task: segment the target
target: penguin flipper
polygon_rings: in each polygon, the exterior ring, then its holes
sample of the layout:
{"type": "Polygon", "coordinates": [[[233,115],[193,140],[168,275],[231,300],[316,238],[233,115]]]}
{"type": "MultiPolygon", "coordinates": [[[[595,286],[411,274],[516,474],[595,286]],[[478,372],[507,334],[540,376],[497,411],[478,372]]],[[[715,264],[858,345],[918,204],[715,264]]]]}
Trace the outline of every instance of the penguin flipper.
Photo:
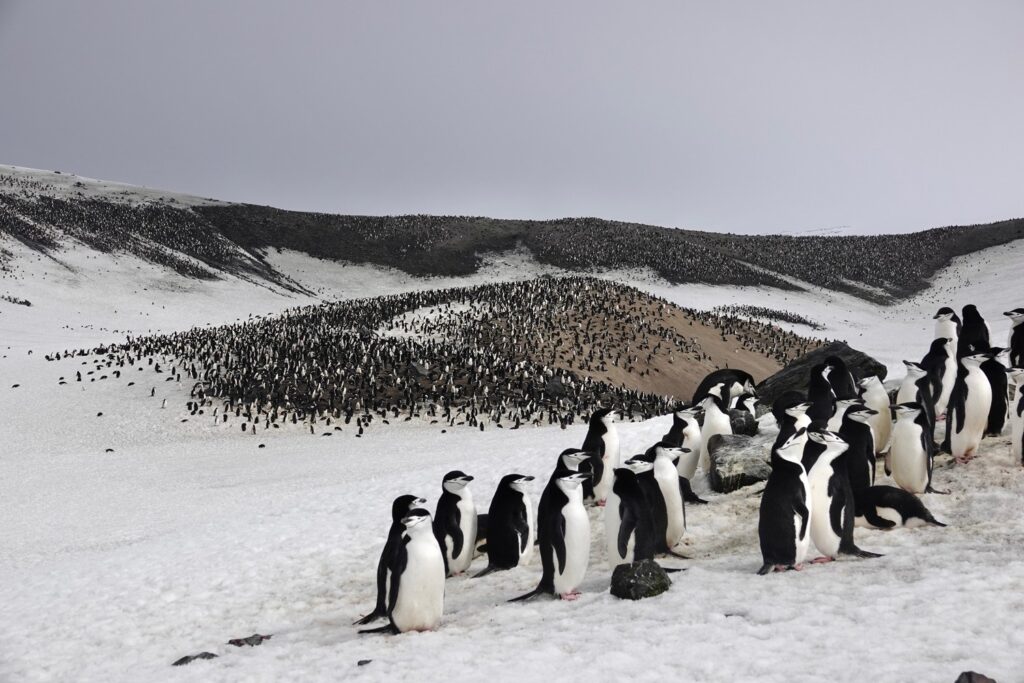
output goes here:
{"type": "Polygon", "coordinates": [[[884,556],[883,554],[875,553],[861,549],[855,545],[853,545],[847,550],[840,549],[841,553],[864,559],[878,558],[884,556]]]}
{"type": "Polygon", "coordinates": [[[617,549],[620,558],[625,558],[628,551],[628,542],[630,538],[636,530],[636,518],[627,508],[622,513],[617,540],[617,549]]]}
{"type": "Polygon", "coordinates": [[[865,509],[864,514],[865,520],[871,525],[880,529],[891,529],[897,525],[894,521],[884,518],[877,514],[877,510],[874,505],[870,505],[865,509]]]}
{"type": "Polygon", "coordinates": [[[942,527],[946,527],[947,525],[939,521],[929,512],[926,516],[922,517],[926,522],[932,525],[942,527]]]}
{"type": "Polygon", "coordinates": [[[558,570],[559,574],[564,573],[566,564],[566,548],[565,544],[566,522],[564,516],[559,512],[557,533],[554,534],[554,538],[551,539],[553,552],[558,564],[558,570]]]}

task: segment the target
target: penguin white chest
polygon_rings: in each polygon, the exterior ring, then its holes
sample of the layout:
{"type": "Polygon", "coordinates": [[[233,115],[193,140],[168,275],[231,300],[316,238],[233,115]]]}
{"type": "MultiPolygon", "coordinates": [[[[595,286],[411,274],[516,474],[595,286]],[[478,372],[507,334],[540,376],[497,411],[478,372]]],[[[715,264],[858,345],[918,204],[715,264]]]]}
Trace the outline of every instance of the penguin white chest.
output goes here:
{"type": "Polygon", "coordinates": [[[702,443],[701,447],[700,466],[707,473],[710,468],[710,463],[708,447],[708,443],[712,436],[719,434],[732,434],[731,422],[728,415],[722,412],[717,407],[713,407],[705,412],[704,423],[701,433],[701,437],[702,443]]]}
{"type": "Polygon", "coordinates": [[[589,559],[591,536],[589,518],[581,498],[577,501],[572,499],[563,509],[562,514],[565,520],[565,533],[564,540],[566,553],[564,567],[559,567],[557,555],[555,559],[554,586],[556,593],[562,594],[574,591],[581,583],[585,575],[589,559]]]}
{"type": "MultiPolygon", "coordinates": [[[[841,539],[840,535],[832,526],[830,510],[832,504],[832,500],[828,493],[828,483],[833,474],[832,466],[827,463],[818,462],[811,468],[811,472],[808,478],[811,492],[811,517],[810,521],[811,537],[816,547],[824,556],[833,558],[837,556],[841,539]]],[[[844,520],[840,519],[840,527],[844,520]]]]}
{"type": "Polygon", "coordinates": [[[666,530],[666,545],[671,549],[682,539],[685,530],[683,518],[683,503],[679,485],[678,472],[670,459],[659,457],[655,459],[654,474],[666,506],[667,525],[666,530]]]}
{"type": "Polygon", "coordinates": [[[805,526],[804,519],[798,514],[794,514],[794,523],[795,527],[794,534],[796,541],[795,564],[799,564],[803,563],[809,550],[811,540],[810,525],[814,513],[812,501],[809,481],[805,473],[801,472],[800,477],[800,482],[804,489],[805,493],[805,500],[808,513],[810,517],[805,526]],[[803,529],[803,535],[800,534],[803,529]]]}
{"type": "Polygon", "coordinates": [[[685,452],[680,456],[677,469],[678,474],[692,481],[697,468],[701,453],[701,435],[699,427],[694,423],[692,426],[688,425],[683,433],[682,448],[689,449],[689,452],[685,452]]]}
{"type": "Polygon", "coordinates": [[[534,551],[534,546],[536,535],[536,526],[535,513],[533,509],[532,501],[528,495],[523,494],[523,502],[525,509],[528,531],[526,546],[524,550],[521,546],[519,564],[524,565],[528,564],[532,558],[534,551]]]}
{"type": "Polygon", "coordinates": [[[921,440],[921,427],[911,420],[898,420],[892,431],[892,441],[890,449],[890,465],[894,481],[903,489],[911,493],[924,493],[928,483],[928,453],[924,450],[921,440]]]}
{"type": "Polygon", "coordinates": [[[438,546],[431,536],[411,541],[406,547],[408,557],[407,566],[400,578],[396,603],[391,615],[392,620],[400,632],[430,630],[435,629],[439,625],[443,612],[445,581],[444,563],[438,546]]]}
{"type": "MultiPolygon", "coordinates": [[[[468,491],[464,491],[457,505],[460,515],[459,527],[463,537],[463,544],[460,552],[457,556],[449,552],[449,563],[452,573],[460,573],[466,571],[472,562],[476,541],[478,523],[476,510],[471,496],[468,491]]],[[[447,545],[451,549],[453,545],[450,540],[447,545]]]]}
{"type": "Polygon", "coordinates": [[[622,557],[618,551],[618,535],[621,522],[619,506],[619,497],[613,490],[608,494],[606,505],[603,512],[604,516],[605,530],[608,562],[610,566],[614,567],[623,562],[630,561],[631,557],[622,557]]]}

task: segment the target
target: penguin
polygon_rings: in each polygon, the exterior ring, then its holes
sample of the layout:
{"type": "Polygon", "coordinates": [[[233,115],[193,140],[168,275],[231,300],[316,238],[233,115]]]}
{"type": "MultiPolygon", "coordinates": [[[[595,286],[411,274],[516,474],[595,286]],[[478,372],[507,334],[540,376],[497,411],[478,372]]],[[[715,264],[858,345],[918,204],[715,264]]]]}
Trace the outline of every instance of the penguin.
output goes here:
{"type": "Polygon", "coordinates": [[[695,392],[692,399],[692,405],[699,405],[717,384],[723,384],[723,390],[718,395],[726,400],[727,405],[731,404],[731,399],[743,393],[755,393],[754,378],[748,373],[739,369],[725,368],[713,371],[704,377],[695,392]]]}
{"type": "Polygon", "coordinates": [[[939,401],[945,391],[946,400],[948,404],[948,394],[951,390],[952,383],[955,379],[955,356],[947,351],[950,340],[946,338],[935,338],[932,343],[927,353],[918,365],[927,373],[930,384],[933,412],[937,416],[943,415],[945,408],[945,403],[939,410],[939,401]],[[945,388],[943,383],[949,381],[949,386],[945,388]]]}
{"type": "Polygon", "coordinates": [[[837,399],[833,415],[829,419],[826,426],[826,431],[838,432],[842,426],[846,412],[855,407],[864,406],[863,401],[858,397],[846,399],[837,399]]]}
{"type": "Polygon", "coordinates": [[[854,521],[853,500],[849,482],[846,477],[846,467],[844,459],[848,446],[839,435],[828,431],[810,430],[802,461],[806,470],[811,493],[811,539],[822,556],[811,561],[815,563],[831,562],[840,554],[852,555],[863,558],[881,557],[876,553],[862,550],[856,546],[853,539],[854,521]]]}
{"type": "Polygon", "coordinates": [[[474,478],[458,470],[447,472],[442,481],[443,492],[438,501],[433,526],[438,541],[444,550],[446,567],[449,576],[461,574],[467,570],[474,556],[478,517],[468,485],[474,478]]]}
{"type": "Polygon", "coordinates": [[[599,505],[603,505],[611,486],[612,470],[619,465],[619,437],[614,423],[618,416],[613,410],[605,408],[595,411],[590,418],[588,431],[581,449],[597,454],[588,463],[582,466],[583,471],[592,471],[593,481],[584,483],[584,495],[586,500],[593,500],[599,505]]]}
{"type": "Polygon", "coordinates": [[[704,413],[704,418],[701,433],[701,449],[699,462],[704,473],[710,472],[710,458],[708,448],[708,443],[713,436],[719,434],[732,434],[732,428],[728,410],[728,399],[724,398],[722,393],[725,389],[725,385],[720,383],[711,388],[701,403],[704,413]]]}
{"type": "Polygon", "coordinates": [[[827,378],[836,398],[840,400],[857,398],[858,394],[857,387],[852,374],[849,370],[842,358],[834,355],[826,358],[825,363],[826,367],[831,368],[827,378]]]}
{"type": "Polygon", "coordinates": [[[810,425],[810,419],[806,414],[811,405],[809,402],[804,401],[804,396],[800,392],[790,391],[783,394],[776,400],[772,407],[772,413],[776,420],[779,430],[773,448],[778,448],[794,434],[800,430],[810,425]]]}
{"type": "Polygon", "coordinates": [[[562,451],[559,456],[555,467],[549,479],[549,484],[559,478],[568,474],[579,472],[582,465],[595,457],[595,453],[574,448],[570,448],[562,451]]]}
{"type": "Polygon", "coordinates": [[[387,601],[390,564],[401,540],[402,535],[406,528],[402,520],[414,509],[426,503],[425,499],[410,495],[403,495],[394,499],[392,507],[392,521],[385,544],[377,565],[377,597],[374,610],[369,614],[356,621],[355,625],[365,625],[377,619],[387,617],[387,601]]]}
{"type": "Polygon", "coordinates": [[[528,487],[535,477],[518,474],[508,474],[501,479],[490,504],[487,516],[489,528],[489,535],[486,547],[488,558],[488,564],[486,568],[473,577],[481,577],[494,571],[511,569],[528,563],[533,554],[536,529],[533,509],[528,487]]]}
{"type": "Polygon", "coordinates": [[[927,433],[933,436],[935,424],[934,404],[932,397],[930,380],[927,373],[920,364],[904,360],[904,364],[907,368],[907,372],[896,395],[896,404],[907,403],[919,403],[928,424],[927,433]]]}
{"type": "Polygon", "coordinates": [[[876,451],[875,456],[879,456],[888,449],[892,424],[889,397],[880,379],[876,376],[863,378],[859,384],[861,388],[861,396],[867,407],[877,412],[871,416],[870,424],[873,432],[874,442],[876,451]]]}
{"type": "Polygon", "coordinates": [[[733,409],[747,411],[756,421],[757,417],[757,406],[759,402],[756,396],[751,393],[743,393],[735,399],[733,409]]]}
{"type": "Polygon", "coordinates": [[[587,472],[579,472],[561,476],[548,483],[540,499],[537,520],[537,529],[543,570],[541,579],[535,589],[509,601],[516,602],[530,599],[543,593],[549,593],[560,597],[564,600],[576,600],[579,596],[578,588],[585,575],[588,563],[591,537],[589,517],[583,504],[582,483],[593,475],[587,472]]]}
{"type": "Polygon", "coordinates": [[[648,501],[638,480],[638,474],[653,471],[653,463],[631,458],[614,471],[615,478],[605,511],[605,525],[608,563],[612,567],[646,559],[654,559],[656,532],[653,516],[648,501]]]}
{"type": "Polygon", "coordinates": [[[1015,399],[1014,404],[1011,408],[1011,455],[1024,466],[1024,367],[1014,367],[1009,374],[1009,380],[1015,387],[1015,399]]]}
{"type": "Polygon", "coordinates": [[[669,447],[661,442],[651,447],[642,455],[634,456],[633,460],[642,460],[653,464],[653,477],[658,489],[649,497],[656,529],[661,538],[656,538],[655,545],[656,552],[680,556],[671,550],[682,540],[685,529],[685,504],[682,498],[679,478],[676,462],[683,454],[682,450],[669,447]]]}
{"type": "Polygon", "coordinates": [[[856,526],[860,527],[880,529],[890,529],[896,526],[914,527],[926,524],[942,527],[947,525],[939,522],[918,498],[913,494],[896,487],[881,485],[871,487],[867,490],[865,502],[855,521],[856,526]]]}
{"type": "Polygon", "coordinates": [[[430,513],[420,507],[411,511],[403,518],[402,523],[405,528],[388,565],[389,576],[387,612],[389,624],[379,628],[359,631],[361,633],[398,633],[433,630],[439,626],[443,613],[446,571],[442,550],[432,531],[430,513]]]}
{"type": "Polygon", "coordinates": [[[942,381],[942,390],[936,397],[935,411],[937,415],[942,415],[946,412],[950,394],[956,377],[958,355],[957,351],[959,334],[962,326],[960,319],[951,308],[943,307],[933,316],[936,321],[934,339],[944,338],[950,340],[944,345],[948,360],[945,366],[942,381]]]}
{"type": "Polygon", "coordinates": [[[810,491],[807,475],[801,462],[807,430],[802,428],[793,434],[782,444],[771,451],[771,471],[760,500],[758,531],[763,563],[757,574],[764,575],[774,571],[788,569],[801,569],[810,545],[810,491]]]}
{"type": "Polygon", "coordinates": [[[1007,373],[1007,366],[1002,363],[1000,359],[1006,357],[1006,352],[1003,348],[992,347],[987,355],[990,356],[979,366],[989,383],[992,395],[985,432],[985,436],[1000,436],[1006,424],[1008,408],[1008,395],[1009,389],[1007,373]]]}
{"type": "Polygon", "coordinates": [[[811,405],[807,412],[812,424],[816,426],[825,426],[834,412],[836,397],[828,378],[832,368],[824,364],[820,364],[812,368],[809,384],[807,397],[811,405]]]}
{"type": "Polygon", "coordinates": [[[979,366],[989,358],[984,353],[965,356],[960,359],[957,377],[950,399],[946,424],[946,440],[954,457],[958,462],[965,463],[975,456],[988,422],[989,412],[992,400],[991,386],[979,366]]]}
{"type": "Polygon", "coordinates": [[[838,432],[840,437],[849,445],[845,457],[846,471],[854,502],[854,509],[857,515],[866,501],[866,492],[874,483],[876,468],[875,450],[873,433],[869,422],[877,412],[861,404],[846,411],[842,424],[838,432]]]}
{"type": "Polygon", "coordinates": [[[948,307],[941,307],[933,317],[936,321],[935,328],[935,338],[943,337],[952,339],[953,344],[955,347],[962,329],[962,322],[960,318],[952,308],[948,307]]]}
{"type": "Polygon", "coordinates": [[[684,503],[707,504],[706,500],[700,498],[692,489],[692,483],[699,462],[701,451],[701,427],[696,418],[703,412],[699,406],[681,408],[675,411],[673,417],[673,425],[669,432],[662,437],[662,442],[672,447],[682,448],[682,452],[677,466],[684,503]]]}
{"type": "Polygon", "coordinates": [[[934,454],[934,443],[928,432],[928,426],[923,406],[915,401],[895,405],[896,421],[892,431],[889,465],[892,477],[899,487],[911,493],[937,492],[931,486],[934,454]]]}
{"type": "Polygon", "coordinates": [[[1009,363],[1011,367],[1024,367],[1024,309],[1020,307],[1003,313],[1010,318],[1011,328],[1008,341],[1009,355],[1009,363]]]}
{"type": "Polygon", "coordinates": [[[962,308],[963,322],[959,334],[957,352],[959,358],[986,352],[990,349],[990,332],[986,322],[973,304],[968,304],[962,308]]]}

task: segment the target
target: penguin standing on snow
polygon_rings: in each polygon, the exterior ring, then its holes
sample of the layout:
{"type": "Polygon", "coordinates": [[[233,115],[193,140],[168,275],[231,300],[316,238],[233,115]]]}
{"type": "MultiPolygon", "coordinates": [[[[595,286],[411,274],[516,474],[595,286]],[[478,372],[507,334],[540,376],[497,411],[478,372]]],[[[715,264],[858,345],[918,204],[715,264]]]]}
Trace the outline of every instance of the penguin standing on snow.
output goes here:
{"type": "Polygon", "coordinates": [[[561,476],[548,483],[540,499],[537,522],[539,546],[543,569],[541,579],[535,589],[509,601],[514,602],[530,599],[542,593],[554,594],[565,600],[575,600],[579,595],[578,588],[584,577],[588,566],[591,535],[589,517],[583,503],[582,483],[591,477],[590,473],[580,472],[561,476]]]}
{"type": "Polygon", "coordinates": [[[888,448],[892,424],[889,397],[880,379],[876,375],[862,379],[859,384],[861,388],[861,396],[866,406],[877,413],[871,416],[870,424],[873,432],[876,458],[888,448]]]}
{"type": "MultiPolygon", "coordinates": [[[[668,447],[662,442],[648,449],[644,454],[635,456],[630,460],[639,460],[649,462],[653,465],[651,475],[656,485],[649,493],[648,500],[652,510],[657,536],[655,542],[655,552],[680,556],[671,550],[682,540],[685,529],[685,504],[682,498],[676,462],[682,454],[682,450],[668,447]]],[[[642,488],[644,475],[640,475],[642,488]]]]}
{"type": "Polygon", "coordinates": [[[934,443],[931,437],[923,406],[915,402],[907,402],[895,406],[896,422],[893,428],[888,464],[894,481],[903,489],[911,493],[939,492],[932,489],[932,477],[934,454],[934,443]]]}
{"type": "Polygon", "coordinates": [[[877,412],[865,406],[856,406],[845,412],[842,425],[838,432],[840,436],[848,445],[845,460],[847,475],[854,501],[854,508],[858,515],[866,501],[866,492],[874,483],[876,464],[874,440],[870,421],[877,412]]]}
{"type": "Polygon", "coordinates": [[[486,549],[488,557],[488,566],[473,578],[480,577],[497,570],[506,570],[528,563],[533,554],[535,535],[535,520],[528,487],[534,477],[518,474],[508,474],[501,479],[489,507],[488,517],[489,531],[486,549]]]}
{"type": "Polygon", "coordinates": [[[455,469],[444,476],[442,484],[443,492],[438,501],[433,526],[438,541],[444,550],[446,568],[449,576],[457,575],[466,571],[470,565],[474,556],[477,536],[477,514],[468,485],[474,478],[455,469]]]}
{"type": "Polygon", "coordinates": [[[822,557],[811,561],[815,563],[828,562],[843,554],[866,558],[881,557],[877,554],[862,550],[855,545],[853,537],[855,516],[853,506],[854,502],[850,484],[846,477],[845,454],[849,447],[839,435],[831,432],[811,430],[801,463],[807,471],[811,495],[811,538],[822,557]]]}
{"type": "Polygon", "coordinates": [[[947,525],[938,521],[924,505],[917,496],[902,489],[890,486],[872,486],[867,490],[865,502],[855,521],[856,526],[880,529],[890,529],[898,525],[912,527],[927,524],[942,527],[947,525]]]}
{"type": "Polygon", "coordinates": [[[589,421],[589,428],[581,449],[596,454],[589,462],[581,466],[582,471],[590,471],[593,475],[593,480],[584,483],[584,496],[586,500],[595,500],[599,505],[603,505],[611,488],[612,470],[619,465],[619,437],[614,423],[617,417],[616,413],[610,409],[599,409],[592,414],[589,421]]]}
{"type": "Polygon", "coordinates": [[[1024,308],[1016,308],[1003,314],[1011,319],[1011,329],[1008,342],[1009,354],[1009,363],[1011,367],[1024,367],[1024,308]]]}
{"type": "Polygon", "coordinates": [[[896,396],[896,404],[909,403],[918,403],[921,407],[929,426],[927,434],[933,434],[935,422],[934,404],[931,391],[931,382],[927,372],[920,364],[904,360],[904,364],[907,369],[907,373],[901,384],[896,396]]]}
{"type": "Polygon", "coordinates": [[[388,566],[389,576],[387,614],[390,623],[383,627],[360,631],[360,633],[402,633],[410,631],[424,631],[436,629],[440,622],[443,612],[446,570],[443,555],[437,540],[432,532],[430,514],[425,510],[418,508],[409,512],[402,521],[405,528],[388,566]]]}
{"type": "Polygon", "coordinates": [[[720,383],[711,388],[701,404],[704,411],[704,420],[701,431],[701,443],[700,466],[705,474],[710,471],[710,459],[708,445],[711,438],[718,434],[732,434],[732,427],[729,415],[728,400],[722,394],[726,389],[724,384],[720,383]]]}
{"type": "Polygon", "coordinates": [[[935,315],[935,339],[944,338],[948,339],[945,349],[950,362],[946,363],[942,380],[942,391],[936,397],[936,403],[935,410],[938,415],[943,415],[946,411],[950,394],[956,378],[958,353],[957,352],[959,335],[962,325],[960,319],[951,308],[943,307],[935,315]]]}
{"type": "Polygon", "coordinates": [[[989,358],[984,353],[964,356],[960,360],[957,377],[950,399],[950,403],[947,411],[946,440],[954,457],[958,462],[965,463],[975,456],[988,423],[988,419],[992,398],[991,385],[979,366],[989,358]]]}
{"type": "Polygon", "coordinates": [[[605,526],[609,565],[613,567],[646,559],[654,559],[656,533],[654,521],[648,501],[638,480],[638,474],[653,471],[653,463],[631,459],[614,471],[615,478],[605,511],[605,526]]]}
{"type": "Polygon", "coordinates": [[[357,621],[355,625],[365,625],[377,619],[387,617],[387,601],[390,565],[401,541],[402,535],[406,528],[402,520],[413,510],[426,503],[425,499],[410,495],[398,496],[393,502],[392,509],[392,523],[382,552],[377,567],[377,598],[374,610],[369,614],[357,621]]]}
{"type": "Polygon", "coordinates": [[[672,447],[683,449],[677,465],[684,502],[700,504],[708,503],[695,494],[692,488],[692,483],[699,461],[701,449],[701,427],[697,420],[697,416],[702,412],[700,406],[683,408],[675,411],[673,417],[673,425],[669,432],[662,437],[662,442],[672,447]]]}
{"type": "Polygon", "coordinates": [[[771,471],[761,498],[758,531],[763,563],[757,574],[762,575],[775,571],[790,568],[800,570],[806,557],[810,541],[810,490],[805,470],[801,462],[807,430],[801,429],[789,437],[786,442],[771,451],[771,471]]]}
{"type": "Polygon", "coordinates": [[[1009,386],[1007,374],[1007,367],[1000,359],[1006,357],[1006,352],[1003,348],[992,347],[988,355],[990,357],[979,366],[989,383],[992,396],[985,434],[987,436],[1001,436],[1006,423],[1009,386]]]}
{"type": "Polygon", "coordinates": [[[939,401],[944,391],[948,399],[952,383],[955,379],[955,354],[950,354],[947,349],[950,340],[946,338],[936,338],[932,343],[928,352],[918,365],[927,373],[930,384],[931,395],[933,402],[933,411],[936,416],[943,415],[945,404],[941,405],[943,410],[939,410],[939,401]],[[944,381],[949,381],[950,385],[944,388],[944,381]]]}
{"type": "Polygon", "coordinates": [[[959,334],[957,352],[959,359],[971,355],[987,352],[991,347],[989,326],[973,303],[964,306],[962,310],[963,318],[963,323],[959,334]]]}
{"type": "Polygon", "coordinates": [[[1015,399],[1010,411],[1011,415],[1011,452],[1013,457],[1024,466],[1024,367],[1015,367],[1010,372],[1009,377],[1010,381],[1015,387],[1015,399]]]}

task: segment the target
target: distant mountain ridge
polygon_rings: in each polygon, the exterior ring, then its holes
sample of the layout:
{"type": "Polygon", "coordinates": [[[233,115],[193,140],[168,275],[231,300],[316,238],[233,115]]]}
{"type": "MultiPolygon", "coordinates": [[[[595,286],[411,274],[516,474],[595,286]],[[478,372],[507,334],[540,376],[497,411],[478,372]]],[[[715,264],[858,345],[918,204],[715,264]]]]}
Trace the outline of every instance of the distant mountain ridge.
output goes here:
{"type": "Polygon", "coordinates": [[[479,269],[483,255],[525,246],[538,262],[578,272],[647,268],[672,283],[761,286],[793,290],[807,283],[887,304],[928,288],[928,279],[955,257],[1024,238],[1024,218],[982,225],[942,227],[910,234],[867,236],[813,235],[738,235],[669,228],[592,218],[571,218],[541,221],[457,216],[356,216],[292,211],[248,204],[236,204],[56,173],[0,166],[0,268],[11,257],[2,240],[12,238],[42,253],[56,252],[74,239],[102,252],[128,252],[195,278],[213,279],[225,272],[297,287],[263,258],[268,249],[289,249],[322,258],[392,267],[416,276],[467,275],[479,269]]]}

